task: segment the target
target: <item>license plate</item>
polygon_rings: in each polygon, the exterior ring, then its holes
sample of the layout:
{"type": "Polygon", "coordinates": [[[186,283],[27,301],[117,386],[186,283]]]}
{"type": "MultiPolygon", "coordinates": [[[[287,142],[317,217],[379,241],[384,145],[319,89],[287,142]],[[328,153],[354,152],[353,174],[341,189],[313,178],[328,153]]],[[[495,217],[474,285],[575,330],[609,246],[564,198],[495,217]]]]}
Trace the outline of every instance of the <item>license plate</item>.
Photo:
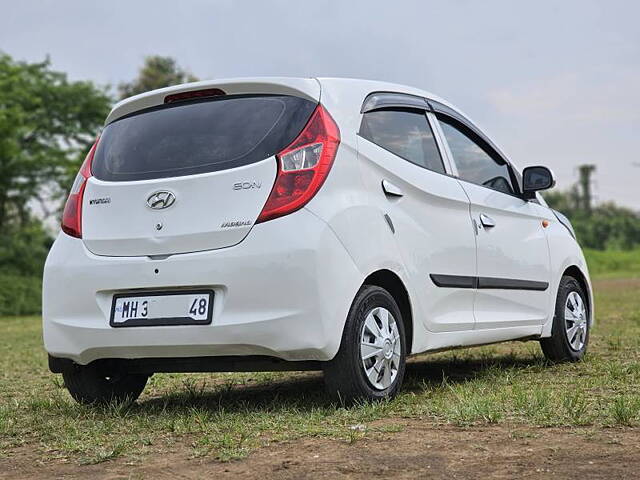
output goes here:
{"type": "Polygon", "coordinates": [[[136,294],[114,294],[112,305],[110,323],[111,327],[146,326],[181,325],[199,325],[211,323],[214,292],[209,290],[201,291],[159,292],[148,292],[136,294]]]}

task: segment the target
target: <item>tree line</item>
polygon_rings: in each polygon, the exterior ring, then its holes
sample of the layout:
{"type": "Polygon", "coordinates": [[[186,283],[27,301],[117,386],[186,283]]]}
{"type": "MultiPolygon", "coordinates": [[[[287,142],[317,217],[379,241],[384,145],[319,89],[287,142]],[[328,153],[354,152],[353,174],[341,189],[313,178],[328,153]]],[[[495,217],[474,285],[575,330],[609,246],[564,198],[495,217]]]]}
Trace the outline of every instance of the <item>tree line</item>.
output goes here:
{"type": "MultiPolygon", "coordinates": [[[[35,313],[40,309],[40,281],[45,258],[53,240],[52,232],[45,226],[52,217],[58,219],[69,188],[87,151],[98,133],[112,105],[117,99],[108,86],[101,86],[89,81],[70,81],[65,73],[53,70],[49,59],[32,63],[16,60],[7,54],[0,52],[0,315],[35,313]]],[[[157,88],[198,80],[192,74],[181,68],[171,57],[151,56],[146,58],[135,79],[117,86],[117,96],[123,98],[157,88]]]]}
{"type": "MultiPolygon", "coordinates": [[[[40,279],[45,258],[52,241],[52,234],[45,226],[48,219],[58,218],[68,190],[88,149],[94,140],[115,100],[158,88],[198,80],[193,74],[181,68],[172,57],[148,56],[133,81],[118,84],[115,95],[111,88],[88,81],[70,81],[65,73],[53,70],[49,60],[32,63],[16,60],[0,51],[0,314],[18,314],[38,312],[40,303],[40,279]]],[[[598,249],[631,249],[640,245],[640,217],[638,213],[611,203],[591,207],[583,182],[566,192],[550,192],[545,195],[546,202],[572,219],[579,241],[583,246],[598,249]]]]}
{"type": "MultiPolygon", "coordinates": [[[[581,174],[581,179],[567,191],[551,191],[544,194],[545,199],[549,206],[563,213],[570,219],[576,233],[576,237],[583,248],[589,248],[597,250],[630,250],[640,247],[640,213],[611,202],[602,203],[594,206],[591,199],[589,174],[586,179],[581,174]]],[[[585,164],[580,172],[593,172],[592,166],[585,164]]]]}

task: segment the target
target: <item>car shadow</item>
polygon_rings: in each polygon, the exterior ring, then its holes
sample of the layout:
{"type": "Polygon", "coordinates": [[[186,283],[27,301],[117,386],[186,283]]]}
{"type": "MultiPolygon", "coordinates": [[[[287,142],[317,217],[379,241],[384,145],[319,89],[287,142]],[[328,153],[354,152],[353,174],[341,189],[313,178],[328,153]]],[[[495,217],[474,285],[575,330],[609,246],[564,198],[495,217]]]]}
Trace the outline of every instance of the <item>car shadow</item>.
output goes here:
{"type": "Polygon", "coordinates": [[[524,356],[520,355],[508,354],[504,355],[491,355],[460,358],[455,356],[447,358],[432,359],[422,356],[409,360],[405,377],[404,390],[422,390],[439,385],[448,385],[486,378],[492,376],[507,375],[509,371],[531,369],[544,367],[547,363],[543,356],[533,355],[524,356]]]}
{"type": "MultiPolygon", "coordinates": [[[[277,374],[266,382],[262,379],[237,381],[231,375],[226,383],[205,384],[197,389],[186,380],[184,388],[159,396],[140,400],[134,408],[151,413],[155,412],[180,411],[190,408],[202,410],[233,412],[277,412],[289,410],[307,411],[339,408],[341,403],[325,393],[321,372],[277,374]]],[[[512,374],[514,370],[535,369],[543,368],[546,364],[543,358],[535,355],[527,356],[500,355],[488,357],[434,359],[425,355],[409,360],[402,392],[418,393],[440,388],[445,388],[449,385],[496,376],[512,374]]]]}

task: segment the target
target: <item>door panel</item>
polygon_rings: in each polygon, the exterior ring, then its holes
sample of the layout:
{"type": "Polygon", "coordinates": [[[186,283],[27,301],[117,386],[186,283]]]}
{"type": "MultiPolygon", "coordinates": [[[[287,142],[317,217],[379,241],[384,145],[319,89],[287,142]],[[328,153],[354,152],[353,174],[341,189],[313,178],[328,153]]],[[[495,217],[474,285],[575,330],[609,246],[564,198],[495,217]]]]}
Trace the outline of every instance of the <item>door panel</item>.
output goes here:
{"type": "Polygon", "coordinates": [[[478,287],[474,309],[477,329],[543,324],[547,317],[550,275],[550,259],[548,245],[541,221],[545,216],[541,206],[488,188],[460,181],[471,202],[471,217],[478,227],[477,240],[477,262],[478,287]],[[481,216],[489,217],[495,226],[482,226],[481,216]]]}
{"type": "Polygon", "coordinates": [[[550,257],[548,243],[543,229],[542,220],[546,216],[541,206],[524,200],[518,196],[519,187],[513,168],[489,143],[478,131],[460,121],[440,113],[438,117],[440,128],[448,146],[447,151],[456,167],[460,182],[470,201],[470,216],[476,231],[477,259],[476,299],[474,305],[476,329],[490,329],[515,326],[542,325],[547,317],[549,296],[550,268],[550,257]]]}
{"type": "MultiPolygon", "coordinates": [[[[462,187],[455,178],[428,170],[405,160],[362,137],[358,137],[358,155],[363,164],[363,178],[366,188],[371,192],[372,200],[382,211],[390,216],[395,230],[395,236],[414,291],[417,295],[423,322],[429,331],[442,332],[474,329],[473,312],[474,288],[439,288],[431,279],[430,274],[443,274],[463,276],[476,276],[476,252],[475,237],[469,217],[469,201],[462,187]]],[[[416,311],[416,321],[420,318],[416,311]]]]}

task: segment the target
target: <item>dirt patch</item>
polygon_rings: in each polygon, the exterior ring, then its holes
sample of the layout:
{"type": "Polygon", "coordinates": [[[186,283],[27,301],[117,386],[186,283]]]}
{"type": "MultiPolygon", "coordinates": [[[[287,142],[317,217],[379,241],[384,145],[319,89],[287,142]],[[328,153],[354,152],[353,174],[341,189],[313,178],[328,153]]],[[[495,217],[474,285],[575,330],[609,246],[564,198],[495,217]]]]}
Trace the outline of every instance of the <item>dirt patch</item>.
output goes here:
{"type": "Polygon", "coordinates": [[[637,429],[602,429],[596,430],[536,428],[510,425],[467,428],[422,426],[420,420],[410,420],[402,431],[363,438],[352,443],[322,438],[309,438],[290,443],[274,444],[261,448],[244,460],[224,463],[205,458],[190,458],[192,451],[185,447],[176,447],[137,459],[121,458],[95,465],[85,466],[53,460],[44,463],[26,450],[20,449],[0,460],[0,478],[22,478],[117,479],[134,478],[172,479],[209,477],[255,479],[315,479],[332,478],[367,479],[380,475],[392,478],[531,478],[598,478],[617,479],[636,478],[640,470],[639,435],[637,429]]]}
{"type": "Polygon", "coordinates": [[[607,288],[612,288],[625,290],[631,288],[636,288],[640,287],[640,278],[630,277],[626,277],[622,278],[596,278],[593,282],[593,286],[594,290],[606,289],[607,288]]]}

